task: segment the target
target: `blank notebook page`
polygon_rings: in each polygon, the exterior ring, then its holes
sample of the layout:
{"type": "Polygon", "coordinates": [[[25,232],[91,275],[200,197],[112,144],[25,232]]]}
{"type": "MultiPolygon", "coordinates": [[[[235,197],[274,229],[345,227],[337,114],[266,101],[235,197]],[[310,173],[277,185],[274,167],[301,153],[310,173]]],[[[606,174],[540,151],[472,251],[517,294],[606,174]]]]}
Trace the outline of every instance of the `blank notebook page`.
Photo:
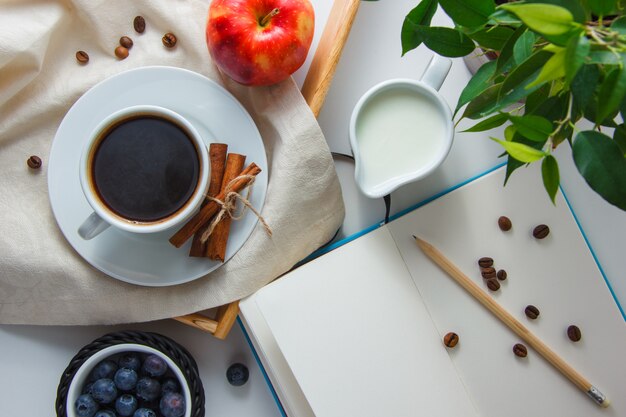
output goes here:
{"type": "Polygon", "coordinates": [[[308,264],[301,267],[256,293],[256,301],[298,383],[317,417],[414,417],[418,415],[433,417],[472,417],[477,414],[454,367],[388,230],[381,228],[308,264]]]}

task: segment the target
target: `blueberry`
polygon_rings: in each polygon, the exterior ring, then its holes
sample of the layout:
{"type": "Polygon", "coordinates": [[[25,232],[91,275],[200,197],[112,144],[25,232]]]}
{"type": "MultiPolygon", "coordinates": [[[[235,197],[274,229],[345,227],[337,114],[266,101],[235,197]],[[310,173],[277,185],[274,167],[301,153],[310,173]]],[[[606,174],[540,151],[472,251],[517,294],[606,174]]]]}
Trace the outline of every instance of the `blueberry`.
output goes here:
{"type": "Polygon", "coordinates": [[[114,382],[118,389],[124,391],[128,391],[134,389],[137,384],[138,376],[135,370],[127,368],[119,368],[114,377],[114,382]]]}
{"type": "Polygon", "coordinates": [[[182,417],[185,413],[185,399],[181,394],[177,393],[167,393],[161,398],[160,405],[160,410],[163,417],[182,417]]]}
{"type": "Polygon", "coordinates": [[[230,384],[234,386],[240,386],[244,385],[247,381],[249,377],[249,372],[248,368],[244,365],[240,363],[235,363],[228,368],[226,373],[227,379],[230,384]]]}
{"type": "Polygon", "coordinates": [[[139,408],[134,412],[133,417],[156,417],[156,413],[152,410],[148,408],[139,408]]]}
{"type": "Polygon", "coordinates": [[[115,407],[117,412],[120,416],[127,417],[133,415],[134,411],[136,410],[138,405],[137,400],[135,397],[129,394],[124,394],[117,398],[115,403],[115,407]]]}
{"type": "Polygon", "coordinates": [[[95,381],[92,386],[90,392],[95,401],[101,404],[108,404],[114,401],[117,396],[117,389],[114,383],[111,379],[103,378],[95,381]]]}
{"type": "Polygon", "coordinates": [[[96,417],[117,417],[116,413],[114,411],[110,410],[100,410],[93,416],[96,417]]]}
{"type": "Polygon", "coordinates": [[[94,368],[91,373],[91,380],[94,381],[99,379],[106,378],[112,379],[114,375],[118,368],[118,365],[114,362],[110,360],[103,360],[97,364],[94,368]]]}
{"type": "Polygon", "coordinates": [[[131,369],[135,371],[139,370],[141,366],[141,361],[140,356],[136,353],[132,352],[128,352],[120,356],[118,363],[120,368],[124,368],[131,369]]]}
{"type": "Polygon", "coordinates": [[[147,377],[143,377],[138,380],[135,390],[138,398],[148,401],[151,401],[159,397],[161,390],[160,384],[157,380],[147,377]]]}
{"type": "Polygon", "coordinates": [[[147,356],[143,364],[142,370],[151,376],[156,377],[164,375],[167,371],[168,367],[164,359],[157,355],[153,354],[147,356]]]}
{"type": "Polygon", "coordinates": [[[92,385],[93,387],[93,382],[89,382],[91,383],[88,383],[83,387],[82,394],[89,394],[91,390],[92,385]]]}
{"type": "Polygon", "coordinates": [[[180,390],[179,384],[176,378],[166,378],[161,384],[161,395],[162,395],[168,392],[179,392],[180,390]]]}
{"type": "Polygon", "coordinates": [[[158,397],[154,400],[150,401],[143,400],[139,398],[138,399],[138,408],[144,408],[152,410],[156,410],[154,411],[157,412],[159,408],[159,403],[160,397],[158,397]]]}
{"type": "Polygon", "coordinates": [[[77,417],[91,417],[95,414],[99,407],[96,402],[90,394],[81,394],[75,402],[75,407],[77,417]]]}

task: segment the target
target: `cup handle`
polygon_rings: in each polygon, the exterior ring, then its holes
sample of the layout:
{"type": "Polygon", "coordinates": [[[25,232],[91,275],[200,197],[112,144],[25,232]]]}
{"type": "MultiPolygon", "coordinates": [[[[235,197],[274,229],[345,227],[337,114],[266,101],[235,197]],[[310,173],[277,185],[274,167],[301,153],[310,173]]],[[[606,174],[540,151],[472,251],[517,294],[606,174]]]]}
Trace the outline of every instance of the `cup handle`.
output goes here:
{"type": "Polygon", "coordinates": [[[441,56],[437,54],[434,54],[429,63],[421,78],[421,81],[430,86],[436,90],[439,90],[448,74],[452,64],[452,60],[441,56]]]}
{"type": "Polygon", "coordinates": [[[79,236],[85,240],[89,240],[95,237],[108,228],[110,225],[100,217],[97,213],[93,212],[81,225],[78,229],[79,236]]]}

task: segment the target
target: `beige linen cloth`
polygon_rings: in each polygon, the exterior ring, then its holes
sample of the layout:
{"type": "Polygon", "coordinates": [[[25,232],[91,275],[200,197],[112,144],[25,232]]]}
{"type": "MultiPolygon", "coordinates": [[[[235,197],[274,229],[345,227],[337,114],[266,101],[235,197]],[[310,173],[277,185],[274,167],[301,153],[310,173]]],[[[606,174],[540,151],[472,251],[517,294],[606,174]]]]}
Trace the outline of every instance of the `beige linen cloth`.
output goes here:
{"type": "Polygon", "coordinates": [[[0,271],[0,323],[27,324],[108,324],[147,321],[182,315],[222,305],[250,294],[285,272],[331,238],[343,221],[344,209],[340,187],[329,151],[317,122],[291,79],[272,87],[248,88],[223,79],[210,59],[206,48],[204,30],[209,0],[136,0],[132,1],[90,0],[0,0],[0,271]],[[64,115],[78,98],[96,83],[125,70],[146,65],[163,65],[180,67],[200,73],[226,86],[250,112],[262,135],[268,157],[269,185],[262,213],[274,232],[270,238],[259,223],[241,250],[217,271],[190,283],[169,287],[153,288],[127,284],[101,273],[80,257],[67,242],[57,225],[48,201],[46,163],[55,133],[64,115]],[[136,40],[128,59],[117,60],[113,51],[124,34],[136,40]],[[165,32],[174,32],[179,39],[173,51],[162,46],[161,38],[165,32]],[[27,168],[26,159],[33,154],[43,158],[43,167],[38,173],[27,168]],[[135,33],[132,22],[136,15],[144,15],[147,25],[144,34],[135,33]],[[79,65],[74,57],[77,50],[87,50],[91,58],[87,65],[79,65]]]}

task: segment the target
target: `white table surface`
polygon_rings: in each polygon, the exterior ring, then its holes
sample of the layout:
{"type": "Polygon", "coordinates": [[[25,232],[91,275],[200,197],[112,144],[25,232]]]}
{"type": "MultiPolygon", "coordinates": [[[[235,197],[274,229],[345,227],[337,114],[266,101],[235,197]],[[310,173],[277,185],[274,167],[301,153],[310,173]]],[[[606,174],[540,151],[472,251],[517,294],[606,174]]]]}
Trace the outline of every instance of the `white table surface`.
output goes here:
{"type": "MultiPolygon", "coordinates": [[[[235,325],[226,341],[220,341],[207,334],[173,321],[169,320],[149,323],[118,326],[92,326],[82,327],[0,326],[0,416],[52,416],[59,378],[70,359],[81,347],[107,332],[128,329],[159,332],[176,340],[190,351],[198,363],[205,390],[207,417],[228,415],[261,417],[280,416],[280,412],[239,326],[235,325]],[[228,366],[237,361],[247,364],[251,372],[250,381],[242,387],[232,387],[226,382],[225,373],[228,366]]],[[[405,15],[417,4],[418,0],[382,0],[377,2],[362,2],[319,121],[331,150],[349,154],[348,125],[352,108],[360,96],[371,86],[386,79],[398,77],[419,78],[432,53],[422,46],[401,58],[400,29],[405,15]]],[[[626,303],[626,257],[622,254],[626,244],[626,213],[608,204],[588,189],[571,161],[570,151],[564,145],[557,155],[561,168],[562,186],[618,298],[626,303]]],[[[483,133],[471,134],[456,134],[455,142],[447,160],[435,173],[423,180],[403,187],[392,194],[392,214],[404,209],[477,175],[503,162],[496,157],[502,150],[483,133]]],[[[358,192],[353,177],[353,166],[349,161],[337,160],[336,164],[346,204],[346,218],[338,238],[351,235],[379,222],[384,216],[384,201],[367,199],[358,192]]],[[[455,106],[459,94],[470,76],[462,60],[455,59],[450,74],[440,90],[451,107],[455,106]]],[[[333,0],[312,0],[316,10],[316,34],[313,49],[317,45],[333,0]]],[[[307,62],[293,77],[301,85],[313,55],[312,49],[307,62]]],[[[450,24],[445,16],[438,12],[433,21],[437,24],[450,24]]],[[[461,122],[459,130],[468,125],[461,122]]],[[[496,130],[493,135],[502,134],[496,130]]]]}

